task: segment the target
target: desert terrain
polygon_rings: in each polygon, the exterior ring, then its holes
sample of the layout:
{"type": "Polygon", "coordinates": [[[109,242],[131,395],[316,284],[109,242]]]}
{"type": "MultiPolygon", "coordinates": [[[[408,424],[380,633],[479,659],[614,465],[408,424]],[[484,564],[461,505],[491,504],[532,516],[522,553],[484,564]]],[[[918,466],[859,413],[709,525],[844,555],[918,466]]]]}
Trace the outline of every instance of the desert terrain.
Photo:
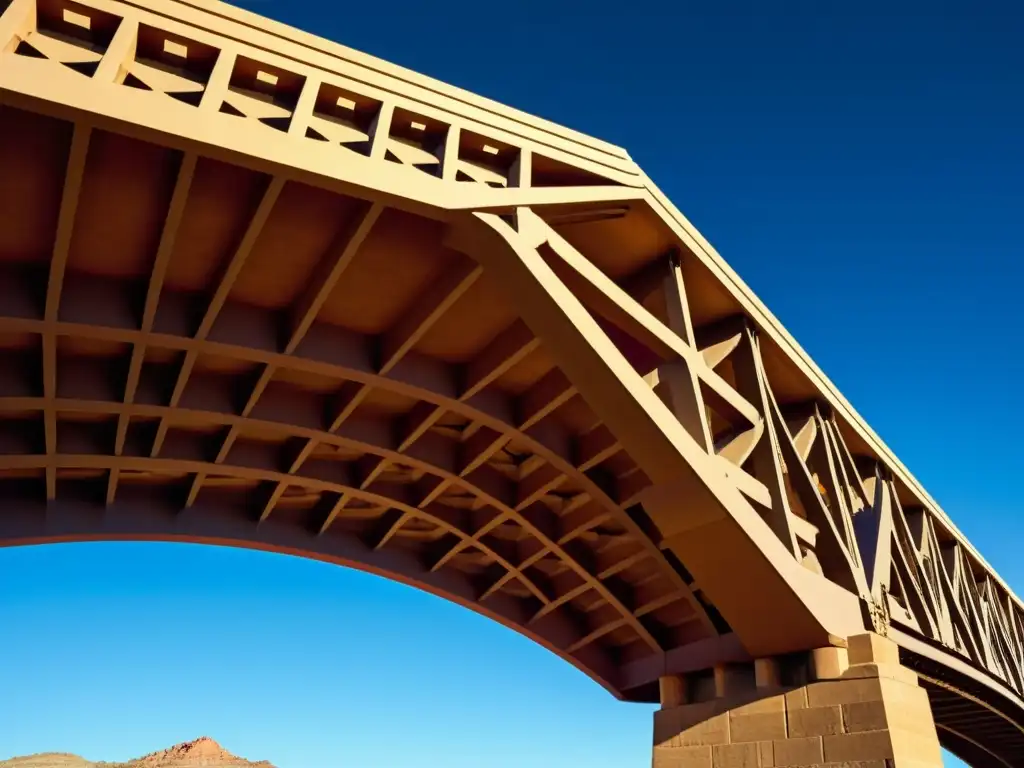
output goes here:
{"type": "Polygon", "coordinates": [[[276,768],[267,761],[250,761],[230,753],[209,737],[201,737],[124,762],[92,761],[80,756],[64,753],[43,753],[0,760],[0,768],[276,768]]]}

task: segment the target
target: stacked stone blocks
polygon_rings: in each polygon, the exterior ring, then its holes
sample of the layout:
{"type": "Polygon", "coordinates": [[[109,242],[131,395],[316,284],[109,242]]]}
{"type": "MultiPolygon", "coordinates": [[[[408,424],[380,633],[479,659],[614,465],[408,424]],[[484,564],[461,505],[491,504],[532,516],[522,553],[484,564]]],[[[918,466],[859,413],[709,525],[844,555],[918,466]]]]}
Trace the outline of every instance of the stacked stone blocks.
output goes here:
{"type": "Polygon", "coordinates": [[[771,663],[762,659],[756,685],[743,686],[741,675],[730,675],[729,669],[716,669],[714,698],[685,704],[689,691],[676,687],[675,698],[655,715],[654,768],[934,768],[942,768],[941,753],[926,691],[918,686],[916,675],[899,665],[897,646],[875,634],[851,638],[847,649],[825,649],[812,655],[808,683],[781,685],[771,663]]]}

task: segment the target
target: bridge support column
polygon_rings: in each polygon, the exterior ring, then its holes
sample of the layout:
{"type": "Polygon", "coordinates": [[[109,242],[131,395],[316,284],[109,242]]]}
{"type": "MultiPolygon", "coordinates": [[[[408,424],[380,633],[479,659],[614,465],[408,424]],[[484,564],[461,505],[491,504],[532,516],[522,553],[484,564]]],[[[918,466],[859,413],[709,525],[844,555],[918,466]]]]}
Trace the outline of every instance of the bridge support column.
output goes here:
{"type": "Polygon", "coordinates": [[[662,708],[655,713],[653,768],[933,768],[942,768],[940,747],[926,691],[918,685],[916,675],[899,664],[897,645],[877,635],[866,634],[850,638],[847,649],[822,649],[813,653],[758,661],[751,665],[726,666],[662,680],[662,708]]]}

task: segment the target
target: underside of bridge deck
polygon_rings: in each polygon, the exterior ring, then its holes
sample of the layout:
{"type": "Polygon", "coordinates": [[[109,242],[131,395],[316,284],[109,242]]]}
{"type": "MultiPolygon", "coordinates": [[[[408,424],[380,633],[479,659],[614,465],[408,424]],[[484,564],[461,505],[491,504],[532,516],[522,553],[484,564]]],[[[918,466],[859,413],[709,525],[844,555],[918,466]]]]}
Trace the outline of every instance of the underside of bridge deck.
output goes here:
{"type": "Polygon", "coordinates": [[[264,548],[355,566],[435,592],[514,628],[559,654],[623,699],[658,701],[659,679],[845,644],[866,629],[887,631],[921,664],[941,737],[970,757],[974,707],[1002,713],[985,752],[1013,765],[1024,718],[1024,615],[1019,601],[722,259],[621,150],[218,3],[169,0],[0,0],[0,545],[106,539],[182,540],[264,548]]]}

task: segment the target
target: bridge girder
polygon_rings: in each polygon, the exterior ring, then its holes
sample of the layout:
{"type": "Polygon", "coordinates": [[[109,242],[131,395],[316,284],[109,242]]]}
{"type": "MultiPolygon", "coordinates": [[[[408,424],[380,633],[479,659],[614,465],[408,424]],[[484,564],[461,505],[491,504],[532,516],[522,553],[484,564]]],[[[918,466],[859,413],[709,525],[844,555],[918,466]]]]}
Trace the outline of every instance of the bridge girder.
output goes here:
{"type": "Polygon", "coordinates": [[[624,151],[220,4],[208,8],[174,0],[10,0],[0,4],[0,142],[7,179],[5,209],[29,235],[0,242],[0,347],[10,361],[37,363],[38,377],[16,364],[0,373],[0,408],[12,443],[0,457],[3,543],[117,537],[208,540],[295,551],[392,574],[505,621],[570,660],[620,696],[639,697],[660,674],[842,641],[865,626],[902,638],[907,652],[982,690],[972,697],[1019,727],[1024,715],[1005,717],[1024,697],[1024,607],[769,312],[624,151]],[[446,268],[423,276],[384,323],[326,318],[385,221],[393,228],[422,228],[399,245],[446,268]],[[338,205],[319,245],[296,240],[296,252],[317,250],[316,265],[287,300],[245,283],[285,208],[299,222],[302,204],[338,205]],[[195,202],[223,181],[248,199],[235,214],[238,238],[216,255],[220,264],[191,283],[175,270],[195,238],[195,202]],[[205,497],[226,477],[259,490],[251,531],[237,520],[219,532],[178,514],[128,519],[152,490],[132,486],[148,475],[182,487],[180,507],[232,518],[239,509],[205,497]],[[100,210],[128,217],[161,213],[131,246],[116,238],[112,252],[142,251],[142,270],[101,255],[102,236],[81,220],[100,210]],[[465,320],[488,301],[512,311],[507,324],[470,349],[465,320]],[[316,376],[338,380],[326,415],[277,385],[312,387],[316,376]],[[414,541],[418,548],[408,564],[388,566],[389,546],[414,541]],[[159,189],[148,202],[121,206],[133,183],[159,189]],[[130,154],[155,161],[149,175],[132,175],[130,154]],[[85,476],[101,490],[96,499],[69,490],[85,476]],[[322,465],[327,449],[352,455],[342,468],[322,465]],[[30,240],[34,226],[52,239],[45,254],[30,240]],[[112,361],[123,375],[111,396],[108,380],[112,361]],[[353,541],[324,538],[348,525],[353,541]]]}

